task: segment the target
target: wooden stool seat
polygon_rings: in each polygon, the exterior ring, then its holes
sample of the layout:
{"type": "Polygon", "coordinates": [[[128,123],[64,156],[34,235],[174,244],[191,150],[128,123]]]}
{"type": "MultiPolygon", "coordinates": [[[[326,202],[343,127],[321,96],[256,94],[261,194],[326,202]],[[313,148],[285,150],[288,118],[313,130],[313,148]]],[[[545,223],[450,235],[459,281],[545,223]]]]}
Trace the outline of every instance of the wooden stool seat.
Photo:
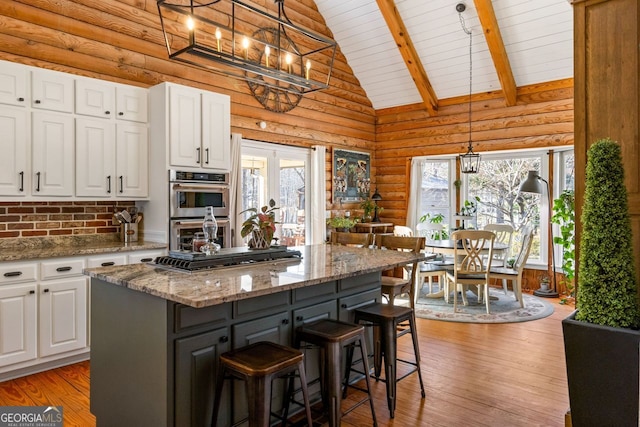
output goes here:
{"type": "MultiPolygon", "coordinates": [[[[365,331],[363,326],[329,319],[322,319],[315,322],[302,325],[296,329],[296,345],[299,349],[302,342],[320,347],[325,357],[321,361],[323,403],[328,413],[330,427],[339,427],[342,414],[341,404],[342,396],[342,376],[341,367],[343,359],[343,347],[356,345],[360,348],[365,371],[369,371],[365,340],[365,331]]],[[[365,374],[366,390],[351,386],[367,393],[367,396],[344,413],[349,412],[369,400],[373,422],[372,426],[377,426],[373,401],[370,388],[369,376],[365,374]]],[[[347,368],[344,384],[346,390],[348,386],[349,370],[347,368]]]]}
{"type": "MultiPolygon", "coordinates": [[[[304,354],[297,349],[266,341],[256,343],[224,353],[220,357],[220,366],[216,388],[214,408],[211,425],[216,426],[217,418],[224,380],[227,376],[244,380],[248,402],[249,418],[248,416],[249,426],[266,427],[270,425],[271,411],[271,384],[274,379],[298,371],[301,383],[308,424],[313,426],[306,383],[304,363],[304,354]]],[[[284,425],[287,419],[282,419],[284,425]]]]}
{"type": "Polygon", "coordinates": [[[422,398],[426,397],[420,367],[420,357],[415,320],[414,310],[411,308],[377,303],[365,307],[359,308],[354,311],[356,323],[366,322],[374,326],[374,371],[376,380],[380,380],[383,358],[384,360],[385,373],[384,382],[386,383],[388,407],[390,412],[390,417],[393,419],[396,405],[396,383],[416,371],[418,374],[422,398]],[[411,334],[413,343],[415,362],[397,358],[397,338],[407,333],[411,334]],[[397,377],[397,365],[398,361],[414,366],[411,370],[400,377],[397,377]],[[408,321],[408,326],[398,331],[400,324],[404,326],[408,321]]]}

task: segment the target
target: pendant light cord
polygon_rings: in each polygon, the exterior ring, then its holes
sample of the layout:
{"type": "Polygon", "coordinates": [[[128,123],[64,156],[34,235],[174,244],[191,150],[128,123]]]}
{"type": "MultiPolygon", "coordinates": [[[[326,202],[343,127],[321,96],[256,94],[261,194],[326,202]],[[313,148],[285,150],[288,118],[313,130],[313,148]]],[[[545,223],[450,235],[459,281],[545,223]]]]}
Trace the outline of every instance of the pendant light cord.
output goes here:
{"type": "Polygon", "coordinates": [[[466,27],[465,21],[463,16],[459,10],[459,18],[462,28],[465,33],[469,35],[469,108],[468,112],[469,120],[469,151],[472,151],[472,31],[466,27]]]}

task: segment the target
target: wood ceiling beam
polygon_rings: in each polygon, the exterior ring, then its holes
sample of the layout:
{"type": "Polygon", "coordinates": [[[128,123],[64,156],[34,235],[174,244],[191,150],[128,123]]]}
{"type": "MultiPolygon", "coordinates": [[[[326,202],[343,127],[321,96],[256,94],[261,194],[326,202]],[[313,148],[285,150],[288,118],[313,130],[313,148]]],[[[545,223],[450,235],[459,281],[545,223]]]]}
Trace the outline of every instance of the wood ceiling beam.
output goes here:
{"type": "Polygon", "coordinates": [[[401,54],[413,80],[423,100],[424,105],[431,116],[437,115],[438,103],[437,97],[429,80],[422,64],[393,0],[376,0],[382,14],[401,54]]]}
{"type": "Polygon", "coordinates": [[[505,101],[507,106],[514,106],[516,102],[517,87],[503,41],[495,14],[491,0],[474,0],[474,2],[485,37],[504,95],[505,101]]]}

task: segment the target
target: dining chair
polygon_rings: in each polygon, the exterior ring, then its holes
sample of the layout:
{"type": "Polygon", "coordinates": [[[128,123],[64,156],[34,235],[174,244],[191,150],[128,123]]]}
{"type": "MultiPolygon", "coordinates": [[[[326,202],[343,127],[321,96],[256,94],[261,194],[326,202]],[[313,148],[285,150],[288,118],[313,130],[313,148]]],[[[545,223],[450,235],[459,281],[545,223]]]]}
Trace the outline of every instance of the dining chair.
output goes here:
{"type": "Polygon", "coordinates": [[[520,301],[520,306],[524,309],[524,302],[522,296],[522,279],[523,271],[529,255],[533,239],[533,229],[527,228],[522,231],[522,245],[512,269],[504,266],[491,266],[490,271],[490,278],[503,279],[503,287],[506,295],[507,292],[508,281],[512,281],[513,290],[516,301],[520,301]]]}
{"type": "Polygon", "coordinates": [[[514,228],[508,224],[503,224],[491,223],[485,225],[482,229],[493,232],[496,235],[495,242],[508,245],[508,249],[499,253],[498,252],[494,253],[492,264],[496,266],[500,265],[505,267],[506,261],[509,257],[513,241],[514,228]]]}
{"type": "MultiPolygon", "coordinates": [[[[395,297],[402,294],[408,294],[412,310],[415,306],[416,292],[416,286],[415,286],[418,268],[418,260],[407,265],[384,271],[381,279],[382,295],[387,297],[389,304],[393,305],[395,297]]],[[[375,234],[375,247],[379,249],[407,251],[413,252],[417,254],[421,253],[425,247],[425,237],[416,237],[400,236],[381,234],[375,234]]]]}
{"type": "Polygon", "coordinates": [[[457,292],[461,292],[464,305],[468,305],[466,292],[470,286],[477,286],[478,302],[484,299],[487,313],[490,313],[489,282],[491,264],[493,257],[493,246],[496,235],[492,232],[484,230],[458,230],[451,235],[452,240],[459,243],[454,246],[454,263],[452,271],[446,271],[445,292],[445,297],[450,293],[449,285],[453,285],[454,297],[454,312],[457,312],[457,292]]]}
{"type": "Polygon", "coordinates": [[[413,237],[413,231],[410,227],[404,226],[395,225],[393,229],[393,234],[396,236],[413,237]]]}
{"type": "Polygon", "coordinates": [[[332,231],[330,237],[330,243],[339,245],[363,247],[367,248],[373,244],[373,233],[363,233],[341,232],[332,231]]]}

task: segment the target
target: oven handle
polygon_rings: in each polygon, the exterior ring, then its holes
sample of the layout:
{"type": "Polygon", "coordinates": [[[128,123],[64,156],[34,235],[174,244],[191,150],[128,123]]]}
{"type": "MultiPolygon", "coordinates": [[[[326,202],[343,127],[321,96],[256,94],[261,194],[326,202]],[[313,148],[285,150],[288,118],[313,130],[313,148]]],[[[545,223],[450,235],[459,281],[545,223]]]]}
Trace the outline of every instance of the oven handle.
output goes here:
{"type": "MultiPolygon", "coordinates": [[[[172,226],[175,228],[189,227],[198,226],[202,226],[202,220],[172,220],[172,226]]],[[[230,224],[230,219],[216,219],[218,226],[226,226],[230,224]]]]}
{"type": "Polygon", "coordinates": [[[229,191],[229,185],[219,184],[205,184],[201,185],[197,184],[191,184],[173,183],[172,189],[175,190],[189,191],[208,190],[224,190],[229,191]]]}

